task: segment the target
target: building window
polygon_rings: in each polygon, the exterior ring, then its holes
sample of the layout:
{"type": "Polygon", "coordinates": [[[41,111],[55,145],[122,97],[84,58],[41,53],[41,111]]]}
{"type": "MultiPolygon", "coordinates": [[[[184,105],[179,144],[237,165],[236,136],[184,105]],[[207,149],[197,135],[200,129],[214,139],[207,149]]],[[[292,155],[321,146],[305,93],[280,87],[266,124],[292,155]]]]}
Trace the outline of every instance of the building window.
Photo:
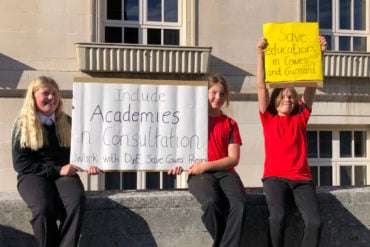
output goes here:
{"type": "Polygon", "coordinates": [[[366,172],[367,174],[367,169],[366,165],[343,165],[341,166],[340,167],[340,185],[343,186],[360,186],[367,185],[367,179],[366,172]]]}
{"type": "Polygon", "coordinates": [[[366,177],[367,170],[365,165],[361,165],[363,166],[355,166],[354,169],[354,177],[355,177],[354,181],[354,185],[357,186],[367,185],[367,175],[366,177]]]}
{"type": "Polygon", "coordinates": [[[331,186],[333,185],[332,166],[310,166],[312,178],[315,185],[324,186],[331,186]]]}
{"type": "MultiPolygon", "coordinates": [[[[308,158],[315,158],[315,160],[320,160],[324,159],[332,158],[333,154],[332,149],[332,131],[307,131],[307,140],[308,158]]],[[[311,171],[312,176],[314,184],[322,186],[331,186],[333,182],[332,170],[332,166],[329,166],[324,163],[323,165],[310,165],[311,171]]]]}
{"type": "Polygon", "coordinates": [[[183,29],[181,17],[181,12],[182,0],[105,0],[105,12],[103,25],[104,25],[103,42],[110,43],[141,44],[168,45],[181,45],[181,33],[183,29]]]}
{"type": "Polygon", "coordinates": [[[172,175],[168,175],[166,171],[150,172],[139,171],[135,172],[105,172],[105,190],[124,190],[147,189],[172,189],[176,188],[177,180],[177,176],[172,175]]]}
{"type": "Polygon", "coordinates": [[[366,139],[367,139],[365,131],[340,131],[340,157],[343,158],[350,158],[354,157],[358,158],[362,157],[366,157],[366,139]]]}
{"type": "Polygon", "coordinates": [[[305,0],[305,20],[308,22],[318,22],[320,27],[320,33],[325,36],[328,42],[328,50],[353,51],[361,51],[365,52],[369,49],[367,46],[369,33],[369,26],[365,24],[369,23],[369,14],[367,13],[369,5],[369,0],[330,0],[326,1],[312,0],[305,0]]]}
{"type": "Polygon", "coordinates": [[[351,185],[352,176],[351,170],[351,166],[341,166],[340,169],[340,185],[344,186],[349,185],[351,185]]]}
{"type": "Polygon", "coordinates": [[[366,131],[355,131],[353,132],[354,138],[354,156],[357,157],[365,157],[367,156],[366,149],[366,139],[367,141],[366,131]]]}
{"type": "Polygon", "coordinates": [[[307,145],[308,157],[313,181],[316,185],[323,186],[331,186],[336,185],[347,186],[345,185],[354,186],[367,185],[367,170],[370,163],[367,156],[367,131],[359,130],[339,130],[331,131],[311,130],[307,132],[307,145]]]}
{"type": "Polygon", "coordinates": [[[136,189],[137,183],[137,172],[106,172],[105,175],[105,189],[108,190],[113,190],[132,189],[136,189]]]}
{"type": "MultiPolygon", "coordinates": [[[[339,131],[339,138],[340,150],[339,154],[340,158],[353,158],[354,160],[357,158],[367,158],[366,147],[366,131],[339,131]]],[[[356,185],[354,186],[362,185],[366,185],[367,183],[366,171],[367,169],[366,165],[346,164],[340,166],[340,185],[356,185]]]]}
{"type": "Polygon", "coordinates": [[[148,14],[147,15],[147,20],[149,21],[160,22],[164,21],[165,22],[174,22],[174,23],[178,22],[178,1],[176,0],[151,0],[147,1],[147,7],[146,9],[148,14]]]}
{"type": "Polygon", "coordinates": [[[351,146],[352,140],[351,135],[351,131],[340,131],[340,157],[344,158],[351,157],[352,157],[352,150],[351,146]]]}
{"type": "Polygon", "coordinates": [[[158,172],[147,172],[146,175],[146,189],[160,189],[160,173],[158,172]]]}
{"type": "Polygon", "coordinates": [[[307,131],[308,153],[308,158],[331,158],[332,156],[332,132],[330,131],[307,131]]]}

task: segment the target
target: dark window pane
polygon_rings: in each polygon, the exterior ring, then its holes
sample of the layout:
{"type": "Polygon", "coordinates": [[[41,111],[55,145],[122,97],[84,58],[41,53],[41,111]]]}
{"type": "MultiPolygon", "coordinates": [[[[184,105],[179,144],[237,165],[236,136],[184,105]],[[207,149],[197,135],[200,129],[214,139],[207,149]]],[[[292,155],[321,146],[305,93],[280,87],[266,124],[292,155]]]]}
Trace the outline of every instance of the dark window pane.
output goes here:
{"type": "Polygon", "coordinates": [[[148,5],[147,14],[148,12],[147,20],[150,21],[160,21],[162,20],[161,11],[161,0],[149,0],[151,1],[147,1],[148,5]]]}
{"type": "Polygon", "coordinates": [[[169,175],[165,172],[163,172],[163,188],[166,189],[172,189],[176,187],[176,176],[174,175],[169,175]]]}
{"type": "Polygon", "coordinates": [[[178,0],[164,0],[164,21],[167,22],[178,22],[178,0]]]}
{"type": "Polygon", "coordinates": [[[341,166],[340,169],[340,185],[343,186],[347,185],[351,185],[352,174],[351,173],[351,166],[341,166]]]}
{"type": "Polygon", "coordinates": [[[107,172],[103,175],[105,175],[105,190],[117,190],[121,189],[120,184],[120,172],[107,172]]]}
{"type": "Polygon", "coordinates": [[[319,134],[319,146],[320,144],[319,150],[320,158],[332,158],[332,132],[330,131],[320,131],[319,134]]]}
{"type": "Polygon", "coordinates": [[[350,37],[341,36],[340,38],[339,36],[339,50],[342,51],[351,51],[350,41],[350,37]]]}
{"type": "Polygon", "coordinates": [[[352,157],[352,151],[351,153],[352,148],[351,147],[352,135],[351,131],[340,131],[340,157],[344,158],[347,157],[352,157]]]}
{"type": "Polygon", "coordinates": [[[339,23],[340,29],[347,29],[347,30],[351,28],[351,0],[340,0],[340,7],[339,5],[340,11],[340,18],[339,23]]]}
{"type": "Polygon", "coordinates": [[[332,1],[319,1],[319,25],[321,29],[332,29],[332,1]]]}
{"type": "Polygon", "coordinates": [[[135,172],[122,172],[122,188],[125,189],[136,189],[137,181],[137,173],[135,172]]]}
{"type": "Polygon", "coordinates": [[[324,166],[320,167],[320,186],[332,186],[332,167],[330,166],[324,166]]]}
{"type": "Polygon", "coordinates": [[[310,166],[311,174],[313,183],[317,186],[318,184],[318,167],[316,166],[310,166]]]}
{"type": "Polygon", "coordinates": [[[317,22],[317,0],[307,0],[306,3],[306,21],[309,22],[317,22]]]}
{"type": "Polygon", "coordinates": [[[364,131],[355,131],[354,134],[354,145],[355,157],[366,157],[366,132],[364,131]]]}
{"type": "Polygon", "coordinates": [[[366,28],[366,0],[354,0],[354,29],[357,30],[365,30],[366,28]]]}
{"type": "Polygon", "coordinates": [[[124,28],[124,43],[131,44],[137,44],[139,43],[139,39],[138,28],[124,28]]]}
{"type": "Polygon", "coordinates": [[[160,173],[158,172],[146,172],[146,188],[149,189],[159,189],[160,187],[160,173]]]}
{"type": "Polygon", "coordinates": [[[121,20],[121,13],[122,11],[121,0],[107,0],[107,19],[112,20],[121,20]]]}
{"type": "Polygon", "coordinates": [[[325,35],[325,36],[327,43],[327,50],[333,50],[332,45],[332,36],[328,35],[325,35]]]}
{"type": "Polygon", "coordinates": [[[147,36],[147,40],[148,38],[147,43],[150,44],[161,45],[161,30],[159,29],[148,29],[147,36]]]}
{"type": "Polygon", "coordinates": [[[164,45],[179,45],[179,30],[171,30],[168,29],[164,30],[164,45]]]}
{"type": "Polygon", "coordinates": [[[367,41],[365,37],[353,37],[353,51],[362,51],[366,52],[367,50],[367,41]]]}
{"type": "Polygon", "coordinates": [[[355,186],[360,186],[367,185],[366,172],[367,174],[366,167],[367,166],[355,166],[355,186]]]}
{"type": "Polygon", "coordinates": [[[124,0],[124,20],[131,21],[138,21],[139,19],[139,0],[124,0]]]}
{"type": "Polygon", "coordinates": [[[307,144],[308,154],[308,158],[317,158],[318,156],[317,149],[318,151],[317,135],[317,131],[307,131],[307,144]]]}
{"type": "Polygon", "coordinates": [[[121,27],[112,27],[106,26],[105,29],[105,42],[108,43],[122,43],[122,31],[121,27]]]}

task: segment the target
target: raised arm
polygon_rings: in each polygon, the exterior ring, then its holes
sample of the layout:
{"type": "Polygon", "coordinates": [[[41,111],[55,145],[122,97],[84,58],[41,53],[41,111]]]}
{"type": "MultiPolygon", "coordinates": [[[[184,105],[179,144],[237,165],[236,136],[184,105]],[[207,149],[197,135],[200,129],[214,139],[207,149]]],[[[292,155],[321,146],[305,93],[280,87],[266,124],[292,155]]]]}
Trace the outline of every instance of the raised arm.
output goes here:
{"type": "Polygon", "coordinates": [[[306,87],[304,91],[304,93],[302,97],[302,100],[309,109],[312,109],[313,102],[316,90],[316,88],[314,87],[306,87]]]}
{"type": "MultiPolygon", "coordinates": [[[[311,109],[312,109],[313,102],[316,90],[316,88],[312,87],[306,87],[304,93],[302,97],[303,102],[311,109]]],[[[324,53],[327,47],[327,43],[325,37],[323,36],[319,36],[319,40],[320,44],[321,52],[324,53]]]]}
{"type": "Polygon", "coordinates": [[[257,85],[257,89],[259,108],[259,112],[264,113],[268,106],[270,102],[269,93],[267,88],[266,87],[265,79],[264,58],[264,50],[266,45],[266,41],[263,37],[261,39],[257,45],[257,52],[258,56],[257,65],[257,71],[256,75],[257,85]]]}

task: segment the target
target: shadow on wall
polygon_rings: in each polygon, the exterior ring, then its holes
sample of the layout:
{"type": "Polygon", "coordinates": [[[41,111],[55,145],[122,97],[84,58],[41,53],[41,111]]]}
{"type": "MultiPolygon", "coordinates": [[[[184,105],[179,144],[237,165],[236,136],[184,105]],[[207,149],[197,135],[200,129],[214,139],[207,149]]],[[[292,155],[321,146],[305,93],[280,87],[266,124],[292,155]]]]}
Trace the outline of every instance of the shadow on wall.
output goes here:
{"type": "Polygon", "coordinates": [[[5,88],[16,89],[23,73],[26,70],[35,70],[35,69],[12,58],[0,53],[0,89],[5,88]]]}
{"type": "MultiPolygon", "coordinates": [[[[343,190],[343,187],[339,189],[331,187],[328,188],[320,187],[318,193],[323,224],[319,247],[353,246],[360,247],[368,247],[370,243],[370,235],[368,217],[368,200],[365,193],[359,189],[348,188],[343,190]]],[[[268,213],[264,195],[260,194],[252,200],[248,197],[248,209],[246,219],[246,228],[244,232],[243,246],[268,247],[268,213]]],[[[291,204],[287,221],[287,227],[285,233],[285,247],[297,247],[301,246],[301,240],[303,236],[304,224],[299,212],[294,204],[291,204]]]]}
{"type": "Polygon", "coordinates": [[[228,82],[230,86],[231,91],[236,92],[240,92],[242,88],[244,81],[245,78],[250,76],[254,76],[255,75],[251,73],[233,65],[233,64],[229,63],[226,61],[212,55],[210,57],[210,74],[217,72],[218,72],[222,73],[228,82]]]}
{"type": "Polygon", "coordinates": [[[87,200],[79,247],[100,247],[104,246],[109,247],[157,247],[157,244],[146,221],[138,214],[108,197],[109,195],[105,192],[105,196],[99,195],[99,197],[90,196],[87,200]]]}
{"type": "Polygon", "coordinates": [[[3,247],[36,247],[38,246],[34,237],[30,234],[20,231],[8,226],[0,225],[0,246],[3,247]]]}
{"type": "Polygon", "coordinates": [[[368,86],[369,78],[344,78],[346,79],[331,77],[324,77],[324,87],[316,89],[326,95],[335,96],[337,100],[348,102],[361,100],[361,96],[368,101],[368,97],[370,96],[370,87],[368,86]]]}
{"type": "MultiPolygon", "coordinates": [[[[370,225],[368,213],[369,209],[369,200],[368,196],[369,186],[356,188],[352,187],[319,187],[318,192],[323,224],[321,241],[320,242],[320,247],[335,246],[347,246],[366,247],[370,246],[370,225]],[[319,193],[322,192],[330,192],[328,193],[319,193]]],[[[301,223],[302,229],[303,227],[303,223],[301,223]]]]}
{"type": "MultiPolygon", "coordinates": [[[[254,191],[250,192],[247,191],[247,209],[245,217],[245,226],[241,246],[265,247],[269,247],[268,242],[269,238],[268,225],[268,210],[266,204],[265,196],[261,193],[263,189],[259,189],[258,194],[254,191]]],[[[256,188],[252,190],[257,190],[256,188]]]]}

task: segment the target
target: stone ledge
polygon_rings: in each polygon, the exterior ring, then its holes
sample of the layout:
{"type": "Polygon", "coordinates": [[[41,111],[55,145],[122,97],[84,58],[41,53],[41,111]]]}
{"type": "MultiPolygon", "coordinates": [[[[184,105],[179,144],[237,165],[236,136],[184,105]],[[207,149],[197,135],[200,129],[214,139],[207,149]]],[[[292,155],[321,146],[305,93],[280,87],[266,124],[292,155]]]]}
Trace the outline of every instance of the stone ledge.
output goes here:
{"type": "MultiPolygon", "coordinates": [[[[200,206],[192,195],[186,189],[176,191],[134,191],[124,192],[120,191],[88,192],[88,196],[81,237],[80,246],[85,247],[117,246],[144,247],[159,246],[164,247],[181,246],[212,246],[212,240],[202,224],[200,206]]],[[[324,225],[320,247],[349,246],[363,247],[370,246],[370,187],[354,188],[336,188],[332,187],[320,188],[318,192],[324,225]]],[[[12,193],[0,193],[0,240],[1,246],[12,247],[32,247],[36,245],[32,235],[32,229],[29,223],[31,215],[25,204],[16,192],[12,193]]],[[[248,210],[246,217],[246,226],[243,246],[267,247],[268,213],[264,197],[260,189],[247,189],[248,210]]],[[[287,246],[292,247],[298,246],[302,235],[303,223],[296,209],[292,208],[293,212],[288,219],[288,227],[286,233],[287,246]]]]}

